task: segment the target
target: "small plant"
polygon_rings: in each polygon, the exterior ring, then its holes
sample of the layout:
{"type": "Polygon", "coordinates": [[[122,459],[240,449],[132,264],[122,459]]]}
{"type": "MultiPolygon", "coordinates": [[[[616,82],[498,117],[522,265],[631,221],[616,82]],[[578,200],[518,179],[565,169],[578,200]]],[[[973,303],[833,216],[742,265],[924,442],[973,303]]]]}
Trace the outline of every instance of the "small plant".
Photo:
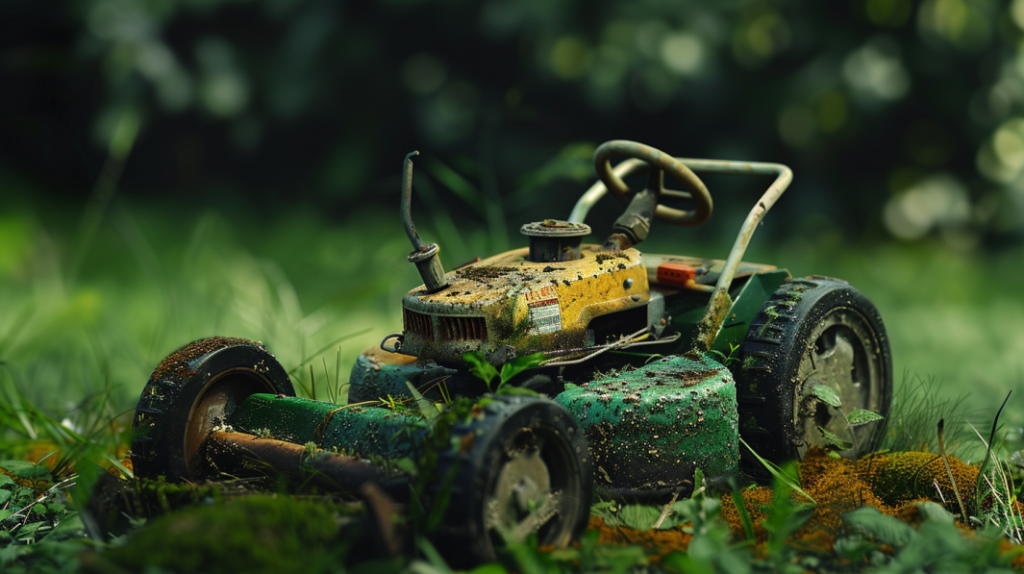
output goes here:
{"type": "Polygon", "coordinates": [[[743,360],[742,364],[742,368],[747,370],[757,368],[763,362],[762,358],[755,355],[749,355],[743,360]]]}
{"type": "Polygon", "coordinates": [[[258,428],[254,430],[253,434],[259,438],[266,439],[272,438],[271,432],[269,428],[264,427],[262,428],[258,428]]]}
{"type": "Polygon", "coordinates": [[[870,410],[860,409],[854,409],[848,414],[843,411],[841,399],[834,389],[824,384],[816,383],[811,386],[811,394],[838,412],[846,423],[846,429],[852,440],[848,441],[839,436],[835,433],[823,427],[816,427],[826,441],[828,448],[835,451],[846,451],[857,448],[855,431],[856,427],[883,420],[883,416],[870,410]]]}
{"type": "Polygon", "coordinates": [[[16,572],[20,570],[14,567],[20,557],[37,559],[37,555],[58,555],[82,551],[82,544],[65,542],[66,538],[82,536],[83,526],[76,513],[69,508],[69,501],[66,491],[74,482],[78,475],[72,475],[55,484],[47,467],[17,460],[0,460],[0,549],[0,570],[16,572]]]}
{"type": "Polygon", "coordinates": [[[496,392],[500,389],[510,380],[523,371],[538,366],[544,361],[545,357],[543,353],[536,353],[516,358],[504,364],[500,372],[488,362],[482,353],[476,352],[468,352],[463,355],[463,360],[470,364],[470,372],[483,381],[491,392],[496,392]],[[497,385],[493,387],[494,379],[500,379],[497,385]]]}
{"type": "Polygon", "coordinates": [[[758,332],[758,337],[763,336],[766,330],[771,326],[773,322],[780,317],[775,305],[770,305],[764,308],[764,314],[768,317],[765,321],[758,332]]]}
{"type": "Polygon", "coordinates": [[[793,486],[799,482],[798,464],[788,463],[781,467],[772,486],[773,491],[772,504],[765,509],[766,517],[762,524],[768,533],[766,548],[767,559],[778,572],[801,572],[805,569],[796,566],[792,561],[794,550],[785,541],[806,524],[812,517],[817,506],[815,502],[797,502],[792,495],[794,491],[810,498],[803,490],[793,486]]]}
{"type": "Polygon", "coordinates": [[[393,410],[400,410],[404,408],[402,401],[396,399],[389,394],[385,398],[383,397],[379,399],[380,403],[386,408],[393,410]]]}
{"type": "Polygon", "coordinates": [[[711,355],[723,365],[729,369],[732,365],[741,361],[736,355],[741,346],[740,344],[729,343],[729,354],[727,355],[714,349],[707,352],[711,355]]]}

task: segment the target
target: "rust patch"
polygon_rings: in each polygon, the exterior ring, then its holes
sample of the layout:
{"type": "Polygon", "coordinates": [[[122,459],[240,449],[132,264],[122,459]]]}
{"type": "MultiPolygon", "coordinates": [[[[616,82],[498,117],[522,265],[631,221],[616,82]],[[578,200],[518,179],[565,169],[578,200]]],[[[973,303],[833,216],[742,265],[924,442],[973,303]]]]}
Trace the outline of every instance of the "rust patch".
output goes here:
{"type": "Polygon", "coordinates": [[[600,264],[614,259],[623,258],[628,260],[630,257],[621,251],[614,252],[600,252],[595,255],[596,262],[600,264]]]}
{"type": "Polygon", "coordinates": [[[480,280],[493,279],[497,279],[522,270],[514,267],[490,266],[481,266],[477,265],[458,269],[454,272],[459,276],[468,279],[480,280]]]}

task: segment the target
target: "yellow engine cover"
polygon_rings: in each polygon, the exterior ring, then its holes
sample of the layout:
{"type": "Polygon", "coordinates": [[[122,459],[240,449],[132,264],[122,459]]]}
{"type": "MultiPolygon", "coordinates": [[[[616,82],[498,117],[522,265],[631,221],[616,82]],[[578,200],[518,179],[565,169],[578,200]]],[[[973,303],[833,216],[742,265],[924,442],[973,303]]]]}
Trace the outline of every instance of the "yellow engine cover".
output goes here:
{"type": "Polygon", "coordinates": [[[586,347],[594,343],[588,340],[587,327],[595,317],[646,305],[649,300],[648,276],[640,252],[634,249],[601,253],[596,245],[583,245],[580,260],[547,263],[528,261],[528,248],[506,252],[445,274],[448,287],[429,295],[423,285],[409,292],[403,299],[405,328],[401,353],[442,361],[458,361],[466,351],[520,355],[534,352],[586,347]]]}

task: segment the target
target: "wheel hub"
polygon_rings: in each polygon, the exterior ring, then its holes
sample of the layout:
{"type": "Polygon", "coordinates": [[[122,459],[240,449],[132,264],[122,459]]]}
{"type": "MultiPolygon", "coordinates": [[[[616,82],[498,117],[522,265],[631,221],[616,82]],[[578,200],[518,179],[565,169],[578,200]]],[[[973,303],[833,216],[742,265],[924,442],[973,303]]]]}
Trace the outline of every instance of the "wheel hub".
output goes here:
{"type": "Polygon", "coordinates": [[[560,512],[561,492],[551,492],[551,473],[542,456],[543,440],[525,431],[514,442],[528,442],[525,446],[517,447],[506,452],[507,459],[503,464],[491,497],[487,502],[486,528],[495,530],[508,540],[519,542],[545,525],[560,512]]]}
{"type": "Polygon", "coordinates": [[[797,445],[801,458],[811,446],[828,446],[831,440],[826,439],[820,429],[827,431],[842,440],[852,443],[851,449],[841,449],[845,456],[855,457],[871,435],[871,430],[862,431],[850,424],[845,414],[857,409],[878,411],[877,399],[880,389],[872,389],[872,381],[880,381],[877,362],[868,352],[874,345],[868,322],[862,315],[850,309],[841,307],[831,310],[813,329],[798,372],[797,400],[795,404],[794,421],[803,428],[799,437],[803,444],[797,445]],[[822,397],[827,396],[833,401],[838,400],[839,406],[832,405],[822,397]]]}

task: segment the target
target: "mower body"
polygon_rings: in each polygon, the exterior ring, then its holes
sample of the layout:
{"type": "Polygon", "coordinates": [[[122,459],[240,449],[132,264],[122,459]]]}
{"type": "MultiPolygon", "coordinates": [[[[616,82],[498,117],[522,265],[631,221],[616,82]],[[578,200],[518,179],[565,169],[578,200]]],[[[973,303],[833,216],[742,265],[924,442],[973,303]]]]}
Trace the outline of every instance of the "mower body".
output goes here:
{"type": "Polygon", "coordinates": [[[398,351],[391,354],[375,346],[359,356],[350,376],[349,403],[371,402],[382,397],[408,397],[410,382],[435,399],[443,394],[432,383],[443,379],[445,392],[475,396],[489,391],[487,384],[471,373],[463,355],[478,352],[498,368],[517,358],[542,352],[551,361],[517,375],[509,384],[527,384],[550,395],[580,422],[591,446],[599,491],[618,498],[654,499],[674,490],[689,489],[697,465],[710,480],[719,482],[736,473],[739,464],[738,413],[733,373],[724,365],[746,335],[751,322],[777,287],[790,278],[789,273],[769,265],[741,264],[729,290],[733,307],[710,351],[690,358],[677,357],[690,352],[725,261],[678,256],[643,254],[632,248],[613,253],[601,252],[598,245],[582,245],[579,259],[559,262],[531,262],[527,248],[506,252],[447,273],[448,288],[430,294],[424,285],[412,290],[403,298],[404,329],[398,351]],[[665,365],[651,357],[675,357],[665,365]]]}
{"type": "Polygon", "coordinates": [[[492,560],[501,541],[537,533],[542,544],[566,546],[586,526],[592,492],[623,500],[665,500],[694,490],[697,469],[712,485],[724,483],[762,457],[775,462],[802,457],[809,447],[837,440],[842,456],[855,457],[874,448],[891,399],[891,358],[882,318],[867,298],[843,281],[819,277],[794,279],[786,269],[741,260],[759,222],[792,180],[790,168],[777,164],[675,158],[640,143],[617,140],[600,145],[594,158],[600,180],[584,194],[566,221],[547,219],[522,226],[530,245],[443,272],[436,245],[423,244],[411,221],[412,153],[406,159],[402,214],[414,250],[408,256],[424,280],[402,298],[403,328],[359,355],[353,367],[345,406],[297,398],[286,372],[260,343],[223,337],[196,341],[172,354],[157,368],[141,396],[134,423],[133,462],[142,475],[191,480],[271,467],[305,477],[325,477],[339,489],[360,493],[373,482],[399,499],[409,494],[410,480],[433,485],[419,493],[447,509],[437,535],[456,556],[492,560]],[[711,216],[711,196],[693,171],[775,177],[743,223],[725,259],[642,253],[637,248],[656,218],[681,226],[699,225],[711,216]],[[602,245],[584,244],[586,212],[608,191],[629,204],[602,245]],[[647,188],[634,194],[620,178],[642,168],[650,169],[647,188]],[[395,479],[388,470],[399,463],[421,467],[395,479]],[[684,184],[685,192],[664,189],[665,172],[684,184]],[[680,198],[693,204],[688,210],[665,207],[662,200],[680,198]],[[740,456],[741,436],[760,457],[740,456]],[[612,169],[609,157],[629,157],[612,169]],[[432,407],[450,404],[440,418],[432,407]]]}

